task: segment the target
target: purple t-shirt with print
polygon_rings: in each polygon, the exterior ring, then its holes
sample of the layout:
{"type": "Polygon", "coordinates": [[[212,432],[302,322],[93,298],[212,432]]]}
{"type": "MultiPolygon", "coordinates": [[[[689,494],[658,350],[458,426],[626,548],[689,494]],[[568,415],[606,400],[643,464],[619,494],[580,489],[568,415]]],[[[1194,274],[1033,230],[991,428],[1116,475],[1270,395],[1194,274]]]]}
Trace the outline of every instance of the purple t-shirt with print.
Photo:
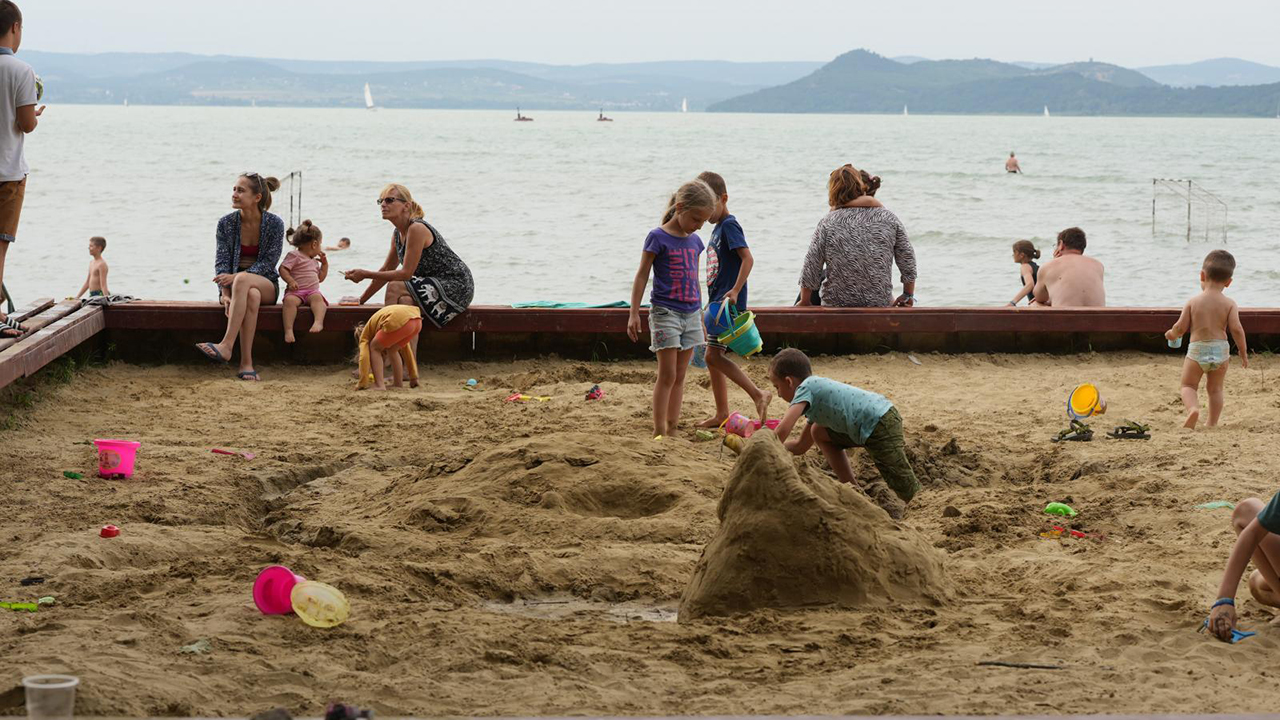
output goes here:
{"type": "Polygon", "coordinates": [[[696,233],[683,237],[676,237],[659,228],[654,228],[645,239],[644,252],[655,254],[653,265],[653,288],[650,298],[651,305],[657,305],[683,313],[701,311],[701,298],[699,278],[699,257],[705,246],[696,233]]]}

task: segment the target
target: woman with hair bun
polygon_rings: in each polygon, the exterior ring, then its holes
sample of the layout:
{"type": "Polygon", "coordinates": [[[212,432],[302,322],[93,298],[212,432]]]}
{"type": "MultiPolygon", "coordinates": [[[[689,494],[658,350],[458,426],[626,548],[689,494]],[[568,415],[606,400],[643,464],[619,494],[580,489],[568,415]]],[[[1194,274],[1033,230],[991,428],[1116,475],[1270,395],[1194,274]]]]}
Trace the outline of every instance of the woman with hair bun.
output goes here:
{"type": "Polygon", "coordinates": [[[467,309],[474,296],[474,282],[469,268],[452,249],[440,232],[423,219],[424,212],[405,186],[393,183],[384,187],[377,200],[383,218],[394,227],[390,250],[380,270],[353,269],[344,273],[345,279],[358,283],[368,279],[373,281],[359,298],[359,303],[364,304],[385,285],[384,305],[404,304],[419,306],[423,316],[439,329],[467,309]]]}
{"type": "Polygon", "coordinates": [[[253,365],[252,350],[259,308],[277,302],[279,277],[276,268],[284,243],[285,223],[279,216],[269,212],[272,192],[281,186],[278,179],[253,173],[239,175],[232,192],[232,211],[217,222],[214,283],[219,287],[219,301],[224,307],[227,318],[227,327],[222,341],[201,343],[195,346],[213,362],[228,363],[238,336],[241,340],[238,378],[257,382],[259,378],[253,365]]]}
{"type": "Polygon", "coordinates": [[[901,221],[873,197],[880,186],[880,178],[847,164],[830,173],[828,185],[829,214],[818,224],[803,265],[799,306],[814,305],[814,297],[820,292],[823,306],[862,307],[913,306],[916,271],[914,252],[901,221]],[[893,297],[892,266],[897,263],[905,292],[898,298],[893,297]]]}

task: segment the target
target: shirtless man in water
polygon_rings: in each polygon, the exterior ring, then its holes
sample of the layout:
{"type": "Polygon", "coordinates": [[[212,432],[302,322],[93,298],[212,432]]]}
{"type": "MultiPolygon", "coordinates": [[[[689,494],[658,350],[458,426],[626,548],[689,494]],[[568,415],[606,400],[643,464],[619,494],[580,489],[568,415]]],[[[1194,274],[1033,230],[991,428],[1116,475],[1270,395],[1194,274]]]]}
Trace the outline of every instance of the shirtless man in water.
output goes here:
{"type": "Polygon", "coordinates": [[[1058,236],[1053,259],[1040,268],[1034,293],[1036,299],[1033,305],[1060,307],[1105,307],[1106,301],[1103,281],[1104,267],[1097,259],[1083,256],[1086,245],[1086,235],[1080,228],[1072,227],[1061,232],[1058,236]]]}
{"type": "Polygon", "coordinates": [[[1010,155],[1005,165],[1006,172],[1011,173],[1021,173],[1019,162],[1016,157],[1014,152],[1011,151],[1010,155]]]}

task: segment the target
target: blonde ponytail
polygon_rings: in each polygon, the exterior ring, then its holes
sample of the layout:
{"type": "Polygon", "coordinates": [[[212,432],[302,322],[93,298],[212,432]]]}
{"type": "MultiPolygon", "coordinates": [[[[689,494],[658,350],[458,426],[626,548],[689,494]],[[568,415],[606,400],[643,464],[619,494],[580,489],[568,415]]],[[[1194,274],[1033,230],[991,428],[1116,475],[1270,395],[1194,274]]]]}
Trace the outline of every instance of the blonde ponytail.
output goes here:
{"type": "Polygon", "coordinates": [[[662,224],[669,222],[674,218],[678,210],[687,211],[697,208],[703,208],[715,211],[717,198],[710,186],[702,180],[695,180],[683,184],[670,198],[662,217],[662,224]]]}

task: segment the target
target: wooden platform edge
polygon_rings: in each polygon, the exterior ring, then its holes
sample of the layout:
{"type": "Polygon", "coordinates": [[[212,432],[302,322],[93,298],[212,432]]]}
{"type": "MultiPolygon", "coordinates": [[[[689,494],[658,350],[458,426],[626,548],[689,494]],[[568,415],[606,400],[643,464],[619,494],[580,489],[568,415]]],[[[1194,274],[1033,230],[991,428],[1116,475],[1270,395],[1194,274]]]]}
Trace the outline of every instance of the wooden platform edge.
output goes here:
{"type": "MultiPolygon", "coordinates": [[[[28,315],[23,321],[23,325],[33,332],[41,329],[76,310],[80,305],[80,301],[63,301],[55,305],[50,298],[48,305],[44,305],[43,309],[39,310],[28,315]]],[[[29,338],[32,332],[20,337],[0,339],[0,352],[3,352],[29,338]]]]}
{"type": "Polygon", "coordinates": [[[0,353],[0,389],[18,379],[31,376],[51,362],[105,329],[105,314],[102,307],[73,308],[67,313],[20,339],[16,344],[0,353]]]}

